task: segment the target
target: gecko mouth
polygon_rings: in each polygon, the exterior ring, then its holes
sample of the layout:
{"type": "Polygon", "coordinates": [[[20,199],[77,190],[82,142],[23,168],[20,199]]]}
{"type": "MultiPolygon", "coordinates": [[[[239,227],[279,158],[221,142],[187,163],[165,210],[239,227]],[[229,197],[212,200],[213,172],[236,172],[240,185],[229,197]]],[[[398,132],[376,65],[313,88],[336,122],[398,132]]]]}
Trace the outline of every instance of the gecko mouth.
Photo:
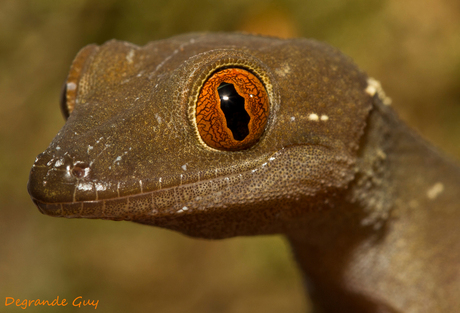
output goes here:
{"type": "Polygon", "coordinates": [[[220,176],[210,179],[173,186],[131,195],[127,194],[105,199],[85,200],[69,202],[72,197],[68,197],[61,200],[46,201],[45,198],[36,197],[34,192],[30,189],[31,185],[29,180],[29,192],[34,202],[43,214],[60,217],[75,218],[91,218],[134,221],[154,224],[158,218],[214,212],[227,212],[231,210],[246,210],[251,206],[279,201],[288,201],[315,195],[318,191],[336,187],[339,178],[348,177],[351,159],[347,157],[339,157],[330,149],[320,146],[293,146],[274,153],[266,157],[266,161],[251,169],[238,173],[220,176]],[[286,180],[281,176],[275,174],[279,172],[293,175],[290,180],[286,180]],[[299,166],[297,155],[302,155],[303,162],[309,166],[299,166]],[[324,164],[329,162],[334,163],[333,167],[325,167],[324,164]],[[313,157],[322,153],[322,158],[313,157]],[[329,175],[319,169],[324,168],[329,175]]]}
{"type": "Polygon", "coordinates": [[[100,200],[52,203],[47,203],[30,196],[41,213],[55,217],[100,219],[134,221],[139,220],[151,220],[163,216],[168,216],[194,212],[203,211],[211,207],[214,208],[225,207],[224,203],[228,203],[228,196],[233,194],[232,190],[242,181],[243,174],[233,175],[234,176],[221,177],[205,181],[146,192],[145,193],[100,200]]]}
{"type": "Polygon", "coordinates": [[[67,201],[49,202],[35,198],[29,179],[28,189],[33,201],[41,213],[56,217],[79,218],[88,218],[131,221],[140,220],[149,220],[159,217],[202,211],[209,209],[225,208],[227,204],[238,202],[244,204],[247,199],[237,199],[236,195],[241,189],[241,184],[248,182],[254,173],[266,171],[267,162],[260,167],[242,173],[224,176],[192,183],[169,187],[137,194],[97,200],[65,202],[67,201]]]}
{"type": "Polygon", "coordinates": [[[79,218],[88,218],[131,221],[136,220],[150,220],[154,217],[167,216],[194,212],[208,208],[219,208],[224,204],[239,201],[235,196],[241,189],[241,184],[248,181],[258,172],[265,171],[268,164],[276,159],[270,155],[263,158],[262,163],[241,173],[219,176],[194,182],[186,183],[174,186],[166,186],[159,189],[142,191],[137,194],[122,194],[121,190],[126,186],[131,187],[130,182],[121,182],[110,187],[116,187],[111,196],[97,192],[100,186],[111,185],[93,181],[90,176],[91,168],[83,162],[73,162],[70,167],[61,166],[65,168],[69,167],[66,171],[50,166],[44,166],[51,161],[38,159],[31,171],[28,186],[28,191],[33,201],[41,213],[56,217],[79,218]],[[80,193],[85,185],[87,190],[86,199],[80,193]]]}
{"type": "Polygon", "coordinates": [[[154,213],[148,208],[147,199],[153,197],[150,195],[146,196],[146,194],[142,195],[113,199],[107,199],[95,201],[83,201],[71,203],[45,203],[32,197],[34,203],[42,214],[56,217],[77,218],[120,220],[125,220],[129,221],[141,218],[151,217],[154,213]],[[128,198],[132,199],[130,204],[128,198]]]}
{"type": "Polygon", "coordinates": [[[189,213],[212,208],[224,208],[227,204],[244,203],[246,198],[252,199],[253,195],[246,194],[238,198],[238,194],[245,191],[242,185],[254,179],[255,175],[266,171],[266,167],[275,161],[277,152],[262,156],[256,161],[246,165],[243,171],[230,174],[228,169],[213,170],[211,178],[196,175],[187,181],[181,177],[165,177],[157,179],[143,180],[135,179],[127,180],[107,179],[97,180],[93,164],[67,156],[60,156],[53,152],[46,152],[38,156],[30,173],[29,181],[27,186],[29,194],[41,213],[56,217],[79,218],[91,218],[117,220],[147,220],[163,216],[189,213]]]}

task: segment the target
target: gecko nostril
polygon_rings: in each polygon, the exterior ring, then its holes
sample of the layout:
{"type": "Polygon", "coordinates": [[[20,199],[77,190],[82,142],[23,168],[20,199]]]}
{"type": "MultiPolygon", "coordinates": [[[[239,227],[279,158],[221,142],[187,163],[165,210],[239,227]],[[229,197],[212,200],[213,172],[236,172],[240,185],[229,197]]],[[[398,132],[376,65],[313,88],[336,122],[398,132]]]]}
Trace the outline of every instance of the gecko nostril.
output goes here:
{"type": "Polygon", "coordinates": [[[73,168],[72,167],[71,173],[74,177],[79,178],[87,177],[89,173],[90,169],[88,165],[83,163],[76,163],[73,168]]]}

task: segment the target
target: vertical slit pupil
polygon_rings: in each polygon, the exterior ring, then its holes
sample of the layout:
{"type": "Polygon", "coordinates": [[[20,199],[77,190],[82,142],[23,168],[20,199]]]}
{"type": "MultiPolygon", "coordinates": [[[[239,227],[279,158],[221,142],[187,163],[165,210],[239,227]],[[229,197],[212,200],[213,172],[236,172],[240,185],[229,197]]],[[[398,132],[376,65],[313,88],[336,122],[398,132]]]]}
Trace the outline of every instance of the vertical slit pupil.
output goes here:
{"type": "Polygon", "coordinates": [[[248,136],[249,132],[248,125],[249,125],[250,117],[246,111],[244,106],[245,102],[244,97],[240,96],[235,89],[233,84],[222,82],[217,89],[220,97],[221,108],[226,118],[227,126],[231,131],[235,140],[240,141],[244,140],[248,136]]]}

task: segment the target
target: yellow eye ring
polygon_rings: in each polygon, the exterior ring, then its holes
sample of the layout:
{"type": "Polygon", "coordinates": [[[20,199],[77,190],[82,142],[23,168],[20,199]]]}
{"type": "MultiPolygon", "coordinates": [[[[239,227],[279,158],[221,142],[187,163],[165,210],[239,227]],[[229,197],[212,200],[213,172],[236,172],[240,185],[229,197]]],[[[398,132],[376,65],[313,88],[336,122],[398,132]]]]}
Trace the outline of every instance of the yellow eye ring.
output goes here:
{"type": "Polygon", "coordinates": [[[216,72],[207,79],[200,90],[196,106],[196,122],[200,136],[207,145],[215,149],[233,151],[247,149],[256,143],[263,134],[269,115],[269,100],[266,89],[260,80],[250,72],[241,68],[226,68],[216,72]]]}

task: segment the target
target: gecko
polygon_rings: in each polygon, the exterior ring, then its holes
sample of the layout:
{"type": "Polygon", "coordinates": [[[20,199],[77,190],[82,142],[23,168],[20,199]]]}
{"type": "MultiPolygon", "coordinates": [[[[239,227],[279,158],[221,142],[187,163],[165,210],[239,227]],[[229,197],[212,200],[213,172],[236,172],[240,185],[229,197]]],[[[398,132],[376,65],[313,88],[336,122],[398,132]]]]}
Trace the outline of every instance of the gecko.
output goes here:
{"type": "Polygon", "coordinates": [[[174,230],[193,237],[212,239],[282,233],[287,238],[303,275],[307,292],[317,312],[460,312],[460,169],[401,121],[390,105],[391,101],[377,80],[371,78],[336,48],[314,40],[277,38],[235,33],[181,35],[149,43],[142,47],[116,40],[84,47],[73,61],[61,96],[61,106],[66,122],[47,149],[37,157],[30,172],[28,191],[40,212],[49,216],[130,221],[174,230]]]}

